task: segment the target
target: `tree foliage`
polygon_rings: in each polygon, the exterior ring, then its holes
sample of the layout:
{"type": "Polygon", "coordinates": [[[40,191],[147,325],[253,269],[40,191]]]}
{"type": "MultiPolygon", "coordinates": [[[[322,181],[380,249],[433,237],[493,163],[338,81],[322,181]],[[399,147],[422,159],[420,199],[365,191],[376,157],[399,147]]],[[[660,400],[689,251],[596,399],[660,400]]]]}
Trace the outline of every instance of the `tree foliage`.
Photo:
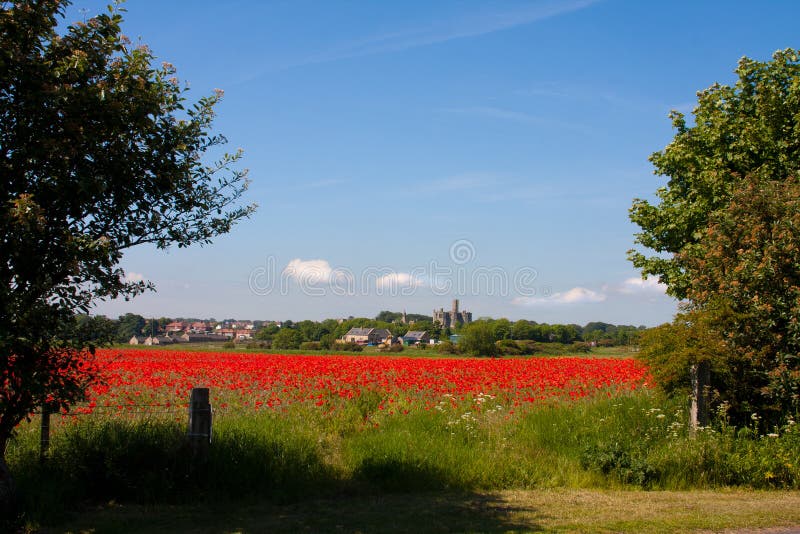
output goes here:
{"type": "Polygon", "coordinates": [[[331,332],[325,324],[309,320],[305,320],[296,323],[295,328],[301,332],[306,341],[320,341],[323,336],[331,332]]]}
{"type": "Polygon", "coordinates": [[[687,293],[697,313],[715,313],[715,328],[726,345],[729,359],[746,363],[748,389],[740,400],[754,407],[768,420],[774,420],[781,414],[799,414],[800,409],[800,183],[795,176],[782,181],[764,181],[748,177],[735,192],[727,209],[712,215],[709,227],[700,242],[704,249],[704,256],[687,258],[687,264],[694,277],[687,293]]]}
{"type": "Polygon", "coordinates": [[[642,333],[639,357],[648,364],[657,384],[667,393],[683,395],[690,393],[690,381],[689,372],[690,366],[702,362],[709,362],[712,375],[712,381],[716,386],[717,392],[716,401],[729,401],[733,400],[730,396],[721,396],[720,391],[724,392],[728,390],[726,386],[740,371],[734,368],[728,354],[728,349],[718,332],[716,326],[719,317],[711,313],[684,313],[676,316],[675,321],[648,330],[642,333]]]}
{"type": "MultiPolygon", "coordinates": [[[[131,313],[127,313],[119,317],[117,329],[116,341],[120,343],[127,343],[132,337],[143,335],[145,324],[146,326],[146,321],[144,317],[140,315],[131,313]]],[[[148,331],[146,335],[150,335],[148,331]]]]}
{"type": "Polygon", "coordinates": [[[772,61],[763,63],[744,58],[738,66],[739,81],[732,87],[716,85],[700,93],[693,127],[688,127],[680,113],[672,116],[678,132],[669,147],[651,157],[658,173],[670,176],[668,186],[657,191],[662,203],[656,206],[636,199],[630,217],[643,228],[636,241],[658,252],[672,253],[672,257],[656,256],[649,258],[633,251],[631,258],[644,275],[657,275],[668,284],[668,293],[684,299],[686,313],[678,316],[674,323],[644,337],[643,354],[649,358],[667,390],[674,386],[679,369],[703,357],[711,360],[718,400],[727,402],[734,417],[743,422],[755,411],[766,422],[777,422],[781,416],[798,415],[800,387],[800,189],[800,63],[795,50],[776,51],[772,61]]]}
{"type": "Polygon", "coordinates": [[[788,49],[774,53],[772,61],[761,62],[746,58],[741,59],[736,72],[739,78],[733,86],[716,84],[698,94],[698,103],[694,111],[694,126],[689,126],[683,114],[674,110],[670,116],[676,135],[666,148],[650,156],[657,175],[669,177],[667,184],[656,191],[659,202],[655,205],[646,200],[636,198],[630,211],[630,219],[643,229],[634,239],[637,244],[656,252],[652,257],[636,250],[629,251],[629,257],[644,276],[655,275],[666,285],[669,294],[682,299],[687,297],[692,278],[687,261],[704,254],[704,245],[700,243],[712,215],[728,205],[735,190],[747,176],[760,182],[781,181],[797,174],[800,163],[800,81],[800,66],[796,50],[788,49]]]}
{"type": "Polygon", "coordinates": [[[302,332],[296,329],[284,327],[280,329],[281,330],[272,337],[272,348],[281,350],[290,349],[299,349],[301,344],[306,341],[307,341],[302,332]]]}
{"type": "MultiPolygon", "coordinates": [[[[382,310],[375,318],[375,320],[388,323],[401,322],[404,314],[403,312],[394,312],[386,310],[382,310]]],[[[408,323],[421,322],[432,322],[432,317],[426,315],[411,313],[405,315],[408,323]]]]}
{"type": "Polygon", "coordinates": [[[260,340],[271,341],[276,334],[280,331],[280,327],[275,324],[270,324],[263,327],[256,333],[255,338],[260,340]]]}
{"type": "Polygon", "coordinates": [[[499,354],[499,349],[496,344],[497,340],[494,325],[489,321],[479,320],[464,326],[461,331],[461,338],[459,345],[462,350],[475,356],[485,356],[494,357],[499,354]]]}
{"type": "Polygon", "coordinates": [[[86,314],[78,314],[72,320],[65,323],[63,330],[59,336],[64,339],[71,339],[90,348],[106,345],[114,342],[116,337],[118,326],[117,322],[104,316],[93,316],[86,314]]]}
{"type": "Polygon", "coordinates": [[[216,162],[207,162],[203,156],[226,142],[225,138],[210,132],[220,92],[188,105],[186,92],[169,63],[154,67],[155,55],[145,46],[131,46],[120,32],[121,14],[111,6],[107,13],[56,31],[68,2],[59,0],[0,2],[0,277],[0,377],[0,456],[15,426],[44,402],[64,409],[80,397],[87,377],[85,339],[64,337],[64,326],[76,312],[86,312],[98,299],[135,296],[151,286],[146,282],[128,279],[119,264],[125,249],[147,243],[159,248],[209,243],[213,237],[228,232],[235,222],[249,215],[255,207],[238,204],[247,184],[246,171],[235,168],[242,153],[222,154],[216,162]]]}

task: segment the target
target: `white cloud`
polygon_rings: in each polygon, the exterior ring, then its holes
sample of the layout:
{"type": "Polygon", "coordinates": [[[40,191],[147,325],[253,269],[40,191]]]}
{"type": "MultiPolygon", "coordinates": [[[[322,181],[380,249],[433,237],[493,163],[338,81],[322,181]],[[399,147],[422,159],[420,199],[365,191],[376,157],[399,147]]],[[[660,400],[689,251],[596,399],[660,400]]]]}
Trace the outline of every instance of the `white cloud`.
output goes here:
{"type": "Polygon", "coordinates": [[[619,288],[619,292],[626,294],[649,293],[654,293],[663,294],[666,290],[666,285],[659,282],[657,277],[650,277],[645,279],[633,277],[625,280],[619,288]]]}
{"type": "Polygon", "coordinates": [[[624,295],[645,298],[649,301],[655,301],[658,296],[665,294],[666,286],[658,282],[657,278],[651,277],[645,280],[637,277],[625,279],[622,283],[603,285],[601,289],[597,291],[581,287],[575,287],[563,292],[559,292],[546,296],[517,297],[513,299],[512,304],[523,306],[568,305],[605,302],[608,298],[617,299],[624,295]]]}
{"type": "Polygon", "coordinates": [[[376,287],[384,289],[406,287],[419,287],[425,284],[423,280],[416,276],[409,273],[398,272],[400,273],[392,273],[382,276],[376,280],[376,287]]]}
{"type": "Polygon", "coordinates": [[[128,272],[122,280],[126,283],[136,283],[145,281],[145,278],[143,274],[134,272],[128,272]]]}
{"type": "Polygon", "coordinates": [[[607,297],[604,293],[598,292],[582,287],[576,287],[564,292],[560,292],[544,297],[518,297],[512,300],[512,304],[527,306],[534,306],[551,304],[560,305],[566,305],[603,302],[607,297]]]}
{"type": "Polygon", "coordinates": [[[343,273],[332,268],[328,261],[320,259],[308,260],[304,260],[297,258],[290,261],[284,269],[283,274],[293,279],[302,286],[311,286],[329,283],[342,277],[343,273]]]}

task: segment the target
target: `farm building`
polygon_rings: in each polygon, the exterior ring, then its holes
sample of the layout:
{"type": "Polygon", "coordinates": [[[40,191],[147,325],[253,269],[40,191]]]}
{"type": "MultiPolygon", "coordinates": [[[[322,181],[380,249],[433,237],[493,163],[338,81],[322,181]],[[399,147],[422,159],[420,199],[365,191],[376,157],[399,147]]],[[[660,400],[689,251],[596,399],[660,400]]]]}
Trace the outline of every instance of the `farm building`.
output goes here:
{"type": "Polygon", "coordinates": [[[383,343],[391,343],[392,339],[392,335],[390,331],[386,329],[370,328],[351,328],[343,337],[340,341],[367,345],[377,345],[383,343]]]}
{"type": "Polygon", "coordinates": [[[144,345],[166,345],[175,343],[176,341],[172,338],[168,336],[153,336],[147,337],[144,341],[144,345]]]}
{"type": "Polygon", "coordinates": [[[184,322],[176,321],[166,324],[165,330],[167,334],[174,333],[182,332],[188,328],[188,324],[184,322]]]}
{"type": "Polygon", "coordinates": [[[204,342],[222,342],[230,340],[228,337],[220,335],[208,334],[187,334],[173,338],[177,342],[201,343],[204,342]]]}
{"type": "Polygon", "coordinates": [[[190,324],[189,327],[189,331],[192,333],[208,333],[211,329],[207,323],[202,321],[197,321],[190,324]]]}
{"type": "Polygon", "coordinates": [[[408,331],[403,337],[403,342],[405,345],[409,345],[428,344],[430,341],[430,337],[427,331],[408,331]]]}
{"type": "Polygon", "coordinates": [[[213,332],[217,335],[225,336],[229,339],[242,340],[246,340],[253,339],[253,329],[244,329],[222,328],[218,328],[213,332]]]}

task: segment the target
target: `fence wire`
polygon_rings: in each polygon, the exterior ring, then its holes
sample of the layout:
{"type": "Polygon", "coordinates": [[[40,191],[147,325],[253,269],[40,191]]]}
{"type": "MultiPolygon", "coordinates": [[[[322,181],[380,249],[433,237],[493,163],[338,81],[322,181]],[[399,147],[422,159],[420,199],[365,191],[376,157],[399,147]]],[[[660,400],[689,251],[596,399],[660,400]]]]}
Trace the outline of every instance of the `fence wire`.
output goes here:
{"type": "MultiPolygon", "coordinates": [[[[52,418],[85,418],[95,416],[102,417],[116,414],[123,415],[139,415],[143,416],[156,415],[186,416],[190,410],[189,403],[182,404],[168,403],[139,403],[135,404],[105,404],[92,406],[86,405],[74,405],[69,412],[58,411],[48,412],[52,418]]],[[[212,406],[212,416],[227,416],[253,412],[253,409],[239,406],[212,406]]],[[[30,417],[42,415],[42,410],[38,409],[30,413],[30,417]]],[[[265,412],[276,409],[265,406],[255,411],[265,412]]]]}

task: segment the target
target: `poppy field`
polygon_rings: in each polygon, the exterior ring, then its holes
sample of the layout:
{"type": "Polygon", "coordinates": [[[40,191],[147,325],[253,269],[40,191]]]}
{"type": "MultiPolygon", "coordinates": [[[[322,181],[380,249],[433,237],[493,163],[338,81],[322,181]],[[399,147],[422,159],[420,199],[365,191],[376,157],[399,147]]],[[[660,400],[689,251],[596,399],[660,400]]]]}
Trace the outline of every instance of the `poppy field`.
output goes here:
{"type": "Polygon", "coordinates": [[[729,486],[800,488],[800,432],[794,422],[767,435],[724,426],[724,422],[693,435],[688,426],[686,398],[664,398],[653,386],[647,368],[635,359],[579,357],[537,358],[430,358],[422,357],[293,355],[124,348],[97,350],[95,364],[102,370],[101,380],[90,389],[86,401],[53,418],[47,460],[39,459],[38,415],[20,427],[7,455],[28,500],[25,505],[33,517],[57,519],[68,503],[118,501],[149,503],[178,503],[190,500],[262,499],[275,503],[341,495],[387,495],[395,492],[472,491],[547,488],[639,488],[676,490],[729,486]],[[213,408],[213,435],[206,462],[198,466],[187,451],[187,405],[192,387],[208,387],[213,408]]]}
{"type": "Polygon", "coordinates": [[[647,387],[648,374],[644,365],[632,359],[592,358],[462,359],[409,358],[376,356],[319,356],[121,349],[104,349],[97,352],[97,364],[102,370],[101,381],[90,390],[88,403],[76,408],[76,413],[89,414],[97,410],[131,411],[144,406],[184,406],[193,387],[210,387],[212,405],[219,410],[281,410],[293,405],[311,405],[327,412],[337,410],[366,394],[382,399],[377,408],[389,415],[407,413],[413,409],[433,410],[444,398],[455,405],[461,402],[476,404],[479,412],[485,399],[492,398],[492,406],[502,406],[512,414],[536,404],[556,400],[575,400],[598,395],[610,396],[647,387]]]}

